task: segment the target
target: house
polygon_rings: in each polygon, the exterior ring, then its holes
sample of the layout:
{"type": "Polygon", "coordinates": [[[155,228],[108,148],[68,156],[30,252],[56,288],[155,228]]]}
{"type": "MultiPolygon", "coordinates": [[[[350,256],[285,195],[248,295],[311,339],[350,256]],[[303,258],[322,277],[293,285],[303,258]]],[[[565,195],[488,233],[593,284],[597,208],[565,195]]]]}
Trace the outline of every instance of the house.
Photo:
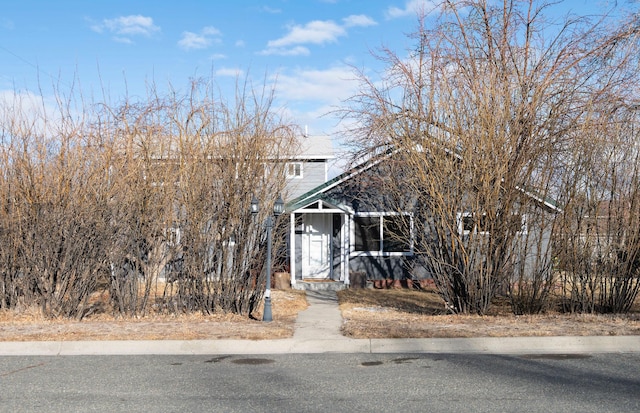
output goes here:
{"type": "MultiPolygon", "coordinates": [[[[351,284],[355,275],[359,284],[363,277],[370,280],[398,280],[431,278],[429,271],[419,264],[414,249],[414,231],[413,198],[407,193],[405,205],[397,200],[390,202],[388,194],[372,178],[389,172],[384,169],[385,161],[396,153],[392,151],[368,160],[288,201],[285,208],[289,215],[289,260],[291,286],[298,289],[311,288],[309,281],[327,281],[344,286],[351,284]],[[409,233],[400,238],[396,235],[400,229],[409,233]]],[[[519,268],[525,268],[528,260],[532,263],[543,251],[549,251],[550,228],[537,229],[522,220],[521,224],[524,229],[520,233],[529,236],[528,231],[541,231],[542,244],[530,245],[520,258],[519,268]]],[[[557,208],[553,203],[522,190],[523,197],[531,199],[538,207],[551,212],[557,208]]],[[[473,230],[473,220],[461,210],[458,226],[461,236],[473,230]]]]}
{"type": "Polygon", "coordinates": [[[245,276],[261,240],[246,236],[258,228],[250,215],[243,216],[243,203],[247,197],[258,192],[260,196],[274,200],[279,195],[287,199],[298,196],[327,181],[330,161],[334,156],[331,138],[324,136],[290,136],[263,137],[258,134],[247,137],[221,133],[211,137],[207,145],[184,145],[187,150],[183,150],[178,139],[155,137],[149,145],[137,145],[148,152],[134,155],[140,162],[144,181],[157,191],[159,201],[152,204],[164,213],[152,222],[156,227],[144,241],[145,247],[152,246],[157,253],[158,278],[173,280],[188,277],[185,268],[186,257],[190,258],[197,250],[205,259],[198,258],[198,263],[205,262],[204,274],[215,280],[245,276]],[[198,242],[196,246],[188,244],[198,242]]]}
{"type": "Polygon", "coordinates": [[[287,199],[294,199],[309,191],[327,182],[329,171],[329,162],[335,158],[331,139],[327,136],[314,136],[304,135],[298,138],[298,147],[294,156],[290,159],[286,160],[285,170],[287,181],[285,190],[287,199]]]}
{"type": "Polygon", "coordinates": [[[295,288],[305,289],[307,281],[331,281],[346,285],[350,284],[350,274],[365,272],[369,278],[389,278],[400,279],[407,278],[407,262],[413,255],[412,244],[392,239],[389,233],[397,219],[412,219],[411,214],[387,210],[376,191],[363,190],[361,177],[367,173],[376,173],[375,168],[381,160],[369,160],[330,180],[325,182],[290,200],[286,206],[290,221],[289,252],[291,285],[295,288]]]}

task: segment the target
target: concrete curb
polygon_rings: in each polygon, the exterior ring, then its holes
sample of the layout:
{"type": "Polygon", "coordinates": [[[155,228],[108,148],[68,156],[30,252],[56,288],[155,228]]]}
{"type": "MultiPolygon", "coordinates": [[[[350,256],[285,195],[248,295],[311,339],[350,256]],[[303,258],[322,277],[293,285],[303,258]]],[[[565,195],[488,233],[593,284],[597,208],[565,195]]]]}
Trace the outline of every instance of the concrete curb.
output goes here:
{"type": "Polygon", "coordinates": [[[310,306],[298,314],[292,338],[273,340],[185,340],[117,341],[56,341],[0,342],[0,356],[66,356],[89,355],[236,355],[347,353],[458,353],[481,354],[545,354],[600,353],[621,353],[640,352],[640,336],[506,337],[409,339],[351,339],[341,335],[340,328],[343,321],[339,309],[335,291],[313,291],[306,294],[310,306]]]}
{"type": "Polygon", "coordinates": [[[640,352],[640,336],[557,336],[553,337],[502,337],[419,339],[392,340],[388,339],[372,339],[371,353],[468,353],[501,354],[557,354],[635,352],[640,352]]]}
{"type": "Polygon", "coordinates": [[[627,353],[640,352],[640,336],[581,336],[570,337],[451,338],[417,339],[358,339],[340,338],[299,340],[293,339],[251,341],[252,340],[185,340],[119,341],[62,341],[40,342],[0,342],[0,356],[67,356],[90,355],[212,355],[231,354],[246,355],[279,354],[362,353],[376,354],[393,353],[440,353],[493,354],[565,354],[588,353],[627,353]]]}

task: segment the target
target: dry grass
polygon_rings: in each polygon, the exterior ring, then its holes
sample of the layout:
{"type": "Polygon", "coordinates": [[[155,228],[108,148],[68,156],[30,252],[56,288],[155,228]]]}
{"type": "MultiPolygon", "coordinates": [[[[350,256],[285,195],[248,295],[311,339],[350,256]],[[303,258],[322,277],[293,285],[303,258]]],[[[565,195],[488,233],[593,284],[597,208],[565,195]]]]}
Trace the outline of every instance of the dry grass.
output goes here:
{"type": "Polygon", "coordinates": [[[43,341],[102,340],[173,340],[216,339],[249,339],[254,340],[292,337],[293,327],[298,312],[308,307],[304,292],[292,290],[273,290],[272,297],[273,323],[260,322],[262,315],[260,311],[252,314],[257,320],[233,314],[217,314],[211,315],[193,314],[176,316],[156,314],[133,319],[117,319],[105,313],[92,315],[81,321],[62,319],[48,320],[37,310],[16,312],[0,311],[0,341],[43,341]]]}
{"type": "MultiPolygon", "coordinates": [[[[400,289],[349,289],[339,293],[340,308],[344,319],[343,332],[346,336],[356,338],[407,338],[504,336],[629,335],[640,335],[640,312],[638,308],[628,315],[568,315],[552,312],[544,315],[526,316],[512,316],[507,302],[497,302],[489,316],[461,316],[447,314],[443,301],[435,292],[400,289]]],[[[254,319],[231,314],[218,314],[206,316],[199,314],[175,316],[157,314],[133,319],[117,319],[105,313],[94,314],[79,322],[65,319],[48,320],[37,309],[18,311],[0,311],[0,341],[142,340],[245,339],[255,340],[291,337],[298,312],[308,307],[304,292],[293,290],[273,290],[272,295],[274,322],[261,323],[261,312],[253,313],[254,319]]]]}
{"type": "Polygon", "coordinates": [[[352,289],[339,292],[340,308],[344,319],[343,334],[355,338],[422,338],[445,337],[484,337],[535,336],[633,335],[640,334],[640,313],[635,311],[627,315],[571,315],[552,312],[542,315],[516,316],[511,313],[507,302],[496,302],[489,316],[464,316],[447,314],[443,301],[434,291],[357,289],[352,289]]]}

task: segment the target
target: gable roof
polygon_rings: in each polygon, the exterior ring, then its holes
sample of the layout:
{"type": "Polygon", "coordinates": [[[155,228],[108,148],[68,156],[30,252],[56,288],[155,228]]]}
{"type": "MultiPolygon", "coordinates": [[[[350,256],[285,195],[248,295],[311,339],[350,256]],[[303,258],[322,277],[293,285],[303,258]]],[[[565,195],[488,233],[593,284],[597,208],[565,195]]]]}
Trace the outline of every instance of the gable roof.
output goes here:
{"type": "MultiPolygon", "coordinates": [[[[366,160],[328,181],[297,197],[287,203],[285,209],[289,211],[295,210],[303,207],[317,200],[326,200],[334,204],[338,205],[335,200],[331,200],[323,196],[324,193],[337,186],[359,175],[398,153],[399,149],[389,149],[384,152],[376,156],[366,160]]],[[[529,198],[552,211],[557,212],[561,211],[557,201],[549,197],[540,195],[533,191],[524,187],[515,187],[529,198]]]]}
{"type": "MultiPolygon", "coordinates": [[[[295,210],[303,207],[316,200],[323,199],[322,194],[346,181],[351,179],[378,164],[389,157],[398,150],[389,151],[377,157],[369,159],[355,166],[326,182],[295,198],[286,204],[286,210],[295,210]]],[[[337,205],[335,201],[331,202],[337,205]]]]}
{"type": "MultiPolygon", "coordinates": [[[[341,210],[344,212],[353,213],[353,207],[344,203],[323,195],[324,194],[318,194],[314,196],[303,201],[299,202],[294,205],[290,203],[287,204],[286,209],[291,211],[298,210],[302,210],[316,203],[320,203],[325,204],[331,209],[336,209],[341,210]]],[[[326,209],[324,206],[322,209],[326,209]]]]}
{"type": "Polygon", "coordinates": [[[335,158],[333,146],[331,138],[325,135],[320,135],[314,136],[304,135],[297,138],[300,145],[299,152],[293,157],[296,159],[317,159],[326,160],[335,158]]]}

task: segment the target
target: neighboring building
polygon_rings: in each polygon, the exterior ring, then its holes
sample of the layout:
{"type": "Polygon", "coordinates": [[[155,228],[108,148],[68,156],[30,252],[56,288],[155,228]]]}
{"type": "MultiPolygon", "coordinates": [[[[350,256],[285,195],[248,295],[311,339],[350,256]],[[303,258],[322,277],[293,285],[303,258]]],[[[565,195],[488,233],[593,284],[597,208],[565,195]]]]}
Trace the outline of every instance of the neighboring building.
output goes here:
{"type": "Polygon", "coordinates": [[[286,199],[293,199],[327,182],[329,170],[329,161],[335,158],[331,139],[327,136],[305,136],[298,138],[299,146],[296,151],[296,155],[291,159],[287,160],[285,171],[287,179],[286,192],[286,199]]]}

